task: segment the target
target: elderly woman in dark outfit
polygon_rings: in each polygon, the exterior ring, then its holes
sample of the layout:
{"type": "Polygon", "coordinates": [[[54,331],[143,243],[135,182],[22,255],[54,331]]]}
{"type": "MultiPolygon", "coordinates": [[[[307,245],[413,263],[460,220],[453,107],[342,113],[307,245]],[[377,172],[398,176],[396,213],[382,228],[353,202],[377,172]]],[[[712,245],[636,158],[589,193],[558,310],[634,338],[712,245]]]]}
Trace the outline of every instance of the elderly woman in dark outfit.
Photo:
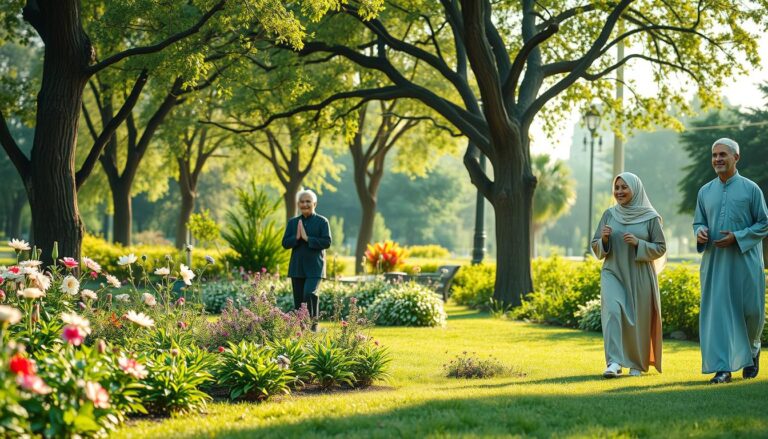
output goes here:
{"type": "MultiPolygon", "coordinates": [[[[292,281],[295,309],[299,309],[302,303],[307,303],[311,318],[316,319],[319,311],[318,290],[321,279],[325,278],[325,250],[331,246],[331,237],[328,219],[315,213],[317,202],[317,195],[310,190],[299,191],[298,200],[299,216],[289,219],[282,242],[283,247],[291,250],[291,254],[288,275],[292,281]]],[[[313,331],[317,324],[313,323],[313,331]]]]}

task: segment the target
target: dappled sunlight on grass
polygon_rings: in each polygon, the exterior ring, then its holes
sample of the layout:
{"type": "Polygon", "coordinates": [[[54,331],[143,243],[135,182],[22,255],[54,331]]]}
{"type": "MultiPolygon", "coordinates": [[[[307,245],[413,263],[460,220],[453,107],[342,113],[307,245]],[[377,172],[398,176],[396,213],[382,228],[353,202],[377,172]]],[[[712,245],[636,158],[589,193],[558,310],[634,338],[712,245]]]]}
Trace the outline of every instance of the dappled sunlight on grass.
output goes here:
{"type": "Polygon", "coordinates": [[[650,372],[642,377],[605,380],[600,375],[604,367],[602,337],[598,334],[489,318],[485,314],[450,306],[447,328],[377,328],[373,334],[393,353],[392,380],[368,390],[290,395],[262,404],[214,403],[206,415],[159,421],[149,420],[134,421],[119,432],[118,437],[334,437],[425,437],[527,435],[542,436],[614,437],[657,436],[768,436],[767,402],[768,382],[764,375],[754,381],[743,381],[737,373],[733,384],[720,386],[706,385],[706,376],[700,374],[700,353],[696,343],[665,340],[664,373],[650,372]],[[524,373],[523,377],[511,376],[482,380],[450,379],[444,377],[443,365],[465,350],[483,357],[492,356],[524,373]]]}

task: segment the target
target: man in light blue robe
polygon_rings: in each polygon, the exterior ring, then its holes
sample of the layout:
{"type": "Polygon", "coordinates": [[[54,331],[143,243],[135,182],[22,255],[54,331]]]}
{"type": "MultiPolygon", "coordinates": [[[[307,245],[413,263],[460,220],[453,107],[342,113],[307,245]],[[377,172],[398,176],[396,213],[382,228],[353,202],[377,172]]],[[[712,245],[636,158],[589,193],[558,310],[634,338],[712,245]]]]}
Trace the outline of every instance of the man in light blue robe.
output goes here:
{"type": "Polygon", "coordinates": [[[761,242],[768,234],[768,214],[763,194],[755,183],[739,174],[735,167],[740,157],[738,144],[734,140],[724,138],[716,141],[712,147],[712,165],[718,176],[699,190],[693,226],[697,239],[697,250],[703,254],[700,271],[701,287],[700,336],[703,373],[716,373],[710,382],[716,384],[731,382],[731,372],[742,369],[743,378],[755,378],[759,370],[760,341],[765,319],[765,277],[761,242]]]}

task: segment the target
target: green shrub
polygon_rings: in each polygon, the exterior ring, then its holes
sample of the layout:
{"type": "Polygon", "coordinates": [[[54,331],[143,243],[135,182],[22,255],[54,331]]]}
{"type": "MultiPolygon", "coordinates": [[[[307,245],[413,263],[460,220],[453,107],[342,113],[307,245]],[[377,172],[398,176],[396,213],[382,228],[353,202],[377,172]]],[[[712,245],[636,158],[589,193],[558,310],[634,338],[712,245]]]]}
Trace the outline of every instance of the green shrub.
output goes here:
{"type": "Polygon", "coordinates": [[[396,285],[379,296],[370,307],[368,313],[374,320],[377,325],[388,326],[445,326],[446,317],[441,297],[425,286],[410,282],[396,285]]]}
{"type": "Polygon", "coordinates": [[[435,273],[441,264],[437,262],[430,262],[427,261],[423,262],[416,262],[403,264],[400,268],[400,270],[410,275],[414,275],[418,273],[435,273]]]}
{"type": "MultiPolygon", "coordinates": [[[[119,257],[131,253],[140,258],[137,264],[134,264],[134,278],[140,277],[140,265],[145,265],[148,272],[152,273],[156,268],[167,265],[166,256],[170,257],[174,263],[186,263],[186,252],[171,246],[153,246],[145,245],[126,247],[116,244],[112,244],[99,237],[86,234],[83,239],[82,246],[82,255],[89,257],[100,264],[103,271],[116,276],[121,279],[125,279],[128,274],[127,266],[118,266],[117,262],[119,257]],[[142,261],[142,255],[147,257],[146,262],[142,261]]],[[[232,254],[231,250],[221,251],[199,248],[192,248],[192,269],[197,270],[205,267],[205,277],[216,277],[226,275],[226,269],[225,258],[232,254]],[[215,258],[215,264],[208,264],[205,258],[207,254],[215,258]]]]}
{"type": "Polygon", "coordinates": [[[353,361],[346,352],[335,344],[329,337],[323,340],[318,340],[310,347],[310,359],[309,361],[310,373],[314,381],[318,383],[322,388],[326,389],[343,384],[351,386],[355,377],[352,371],[353,361]]]}
{"type": "Polygon", "coordinates": [[[513,372],[510,368],[506,367],[497,359],[492,356],[486,359],[477,358],[475,353],[469,355],[466,351],[443,366],[447,377],[460,378],[489,378],[508,374],[513,372]]]}
{"type": "Polygon", "coordinates": [[[451,289],[451,297],[454,302],[460,305],[465,305],[474,308],[485,306],[489,303],[494,291],[495,277],[495,264],[479,264],[477,265],[464,265],[458,272],[454,278],[451,289]]]}
{"type": "Polygon", "coordinates": [[[579,305],[579,310],[577,311],[575,316],[579,319],[578,327],[582,330],[598,332],[602,332],[601,315],[601,303],[599,299],[595,299],[588,302],[584,305],[579,305]]]}
{"type": "Polygon", "coordinates": [[[442,246],[433,244],[431,245],[417,245],[406,247],[409,257],[414,258],[429,258],[442,259],[450,257],[450,251],[442,246]]]}
{"type": "Polygon", "coordinates": [[[213,381],[211,371],[217,361],[213,355],[192,346],[188,346],[182,349],[152,354],[146,357],[146,365],[149,373],[143,384],[147,385],[141,392],[141,398],[150,414],[159,415],[180,414],[203,410],[211,399],[209,395],[202,391],[201,387],[213,381]]]}
{"type": "Polygon", "coordinates": [[[283,231],[276,226],[274,221],[269,219],[276,210],[281,200],[272,200],[252,182],[250,191],[238,190],[238,207],[226,213],[227,226],[222,235],[236,254],[230,257],[230,262],[236,267],[240,267],[255,272],[265,268],[270,272],[276,271],[277,267],[287,263],[289,256],[288,252],[282,247],[282,239],[283,231]]]}
{"type": "Polygon", "coordinates": [[[294,380],[293,372],[290,368],[290,360],[285,356],[276,354],[270,347],[258,345],[252,342],[242,341],[236,344],[230,342],[228,348],[221,353],[221,361],[217,369],[218,383],[230,389],[229,396],[232,401],[240,398],[255,401],[263,401],[274,395],[282,393],[286,394],[290,392],[288,385],[294,380]]]}
{"type": "Polygon", "coordinates": [[[235,307],[241,307],[247,299],[246,293],[247,283],[240,281],[221,280],[207,283],[202,286],[202,297],[205,308],[207,312],[217,314],[221,312],[226,306],[228,301],[231,301],[235,307]]]}
{"type": "Polygon", "coordinates": [[[351,370],[354,376],[354,387],[369,387],[374,381],[386,379],[390,376],[387,371],[388,366],[392,359],[386,348],[370,343],[366,343],[360,347],[354,352],[351,370]]]}
{"type": "MultiPolygon", "coordinates": [[[[327,273],[326,272],[328,279],[333,279],[344,274],[348,267],[348,265],[346,261],[335,253],[331,254],[328,254],[326,260],[327,265],[326,267],[327,273]]],[[[335,235],[333,239],[336,239],[335,235]]]]}
{"type": "Polygon", "coordinates": [[[683,331],[688,338],[697,338],[699,333],[700,284],[698,271],[688,265],[683,264],[675,267],[668,267],[659,275],[659,285],[664,333],[668,334],[675,331],[683,331]]]}
{"type": "Polygon", "coordinates": [[[284,356],[290,361],[290,368],[293,373],[293,379],[292,386],[297,387],[309,382],[311,379],[311,367],[309,363],[310,357],[305,347],[305,341],[301,338],[285,338],[285,339],[274,341],[270,344],[275,354],[284,356]]]}

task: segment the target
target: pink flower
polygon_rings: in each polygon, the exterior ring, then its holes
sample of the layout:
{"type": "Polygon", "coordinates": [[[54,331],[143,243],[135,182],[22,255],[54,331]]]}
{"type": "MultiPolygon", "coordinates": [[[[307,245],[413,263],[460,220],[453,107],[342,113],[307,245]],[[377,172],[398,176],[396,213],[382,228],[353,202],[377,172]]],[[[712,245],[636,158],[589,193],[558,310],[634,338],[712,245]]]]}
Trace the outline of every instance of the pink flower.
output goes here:
{"type": "Polygon", "coordinates": [[[21,273],[21,268],[17,266],[13,266],[8,269],[8,272],[13,273],[11,274],[17,275],[21,273]]]}
{"type": "Polygon", "coordinates": [[[78,267],[79,265],[78,261],[73,258],[69,257],[65,257],[60,260],[66,267],[71,269],[72,268],[78,267]]]}
{"type": "Polygon", "coordinates": [[[91,270],[90,275],[92,279],[96,279],[98,277],[98,273],[96,271],[92,271],[91,270]]]}
{"type": "Polygon", "coordinates": [[[48,386],[45,383],[39,376],[35,375],[17,375],[17,384],[26,390],[36,394],[42,395],[47,394],[52,392],[52,389],[48,386]]]}
{"type": "Polygon", "coordinates": [[[219,346],[218,348],[218,352],[221,353],[222,353],[226,350],[225,349],[223,346],[219,346]]]}
{"type": "Polygon", "coordinates": [[[344,320],[341,321],[341,325],[342,327],[346,327],[348,326],[348,322],[344,320]]]}
{"type": "Polygon", "coordinates": [[[267,268],[266,267],[262,267],[261,269],[261,273],[265,273],[267,272],[267,268]]]}
{"type": "Polygon", "coordinates": [[[148,372],[143,364],[138,363],[136,360],[124,357],[121,357],[118,361],[120,368],[127,374],[137,379],[141,379],[145,378],[148,374],[148,372]]]}
{"type": "Polygon", "coordinates": [[[109,395],[107,391],[98,383],[94,382],[87,382],[85,385],[85,393],[87,398],[93,402],[95,408],[107,408],[110,406],[109,401],[109,395]]]}
{"type": "Polygon", "coordinates": [[[5,294],[4,290],[0,289],[0,301],[4,301],[6,298],[6,292],[5,294]]]}
{"type": "Polygon", "coordinates": [[[179,306],[183,306],[185,304],[185,300],[184,297],[180,297],[176,302],[176,305],[179,306]]]}
{"type": "Polygon", "coordinates": [[[1,276],[0,277],[0,284],[1,284],[3,283],[5,279],[1,276]]]}
{"type": "Polygon", "coordinates": [[[181,329],[187,329],[188,325],[187,323],[183,321],[179,321],[177,324],[177,326],[181,329]]]}
{"type": "Polygon", "coordinates": [[[68,343],[77,346],[81,345],[84,340],[86,334],[77,326],[71,324],[64,327],[62,334],[62,339],[68,343]]]}
{"type": "Polygon", "coordinates": [[[350,297],[350,299],[349,300],[351,304],[356,304],[357,300],[357,298],[355,297],[350,297]]]}
{"type": "Polygon", "coordinates": [[[374,343],[376,346],[379,346],[379,341],[377,340],[375,340],[374,343]]]}

